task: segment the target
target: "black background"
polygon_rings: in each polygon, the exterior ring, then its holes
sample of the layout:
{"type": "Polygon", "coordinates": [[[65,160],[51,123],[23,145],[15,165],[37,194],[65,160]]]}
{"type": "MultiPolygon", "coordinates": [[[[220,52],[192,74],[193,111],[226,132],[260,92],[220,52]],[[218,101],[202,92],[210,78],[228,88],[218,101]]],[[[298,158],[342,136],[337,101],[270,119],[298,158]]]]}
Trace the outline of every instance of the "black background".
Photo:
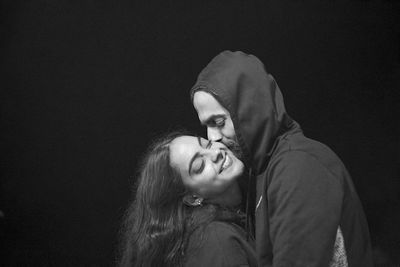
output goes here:
{"type": "Polygon", "coordinates": [[[258,56],[276,79],[284,95],[288,113],[301,124],[306,135],[330,146],[341,158],[350,171],[366,212],[377,260],[399,262],[400,236],[398,109],[397,105],[400,71],[400,43],[399,4],[394,1],[265,1],[256,4],[251,1],[162,1],[138,5],[135,1],[2,1],[1,12],[1,193],[0,197],[2,260],[6,265],[77,266],[109,266],[114,264],[118,233],[121,217],[131,197],[130,188],[133,184],[137,162],[150,140],[155,136],[179,125],[204,135],[190,102],[188,92],[202,68],[222,50],[241,50],[258,56]]]}

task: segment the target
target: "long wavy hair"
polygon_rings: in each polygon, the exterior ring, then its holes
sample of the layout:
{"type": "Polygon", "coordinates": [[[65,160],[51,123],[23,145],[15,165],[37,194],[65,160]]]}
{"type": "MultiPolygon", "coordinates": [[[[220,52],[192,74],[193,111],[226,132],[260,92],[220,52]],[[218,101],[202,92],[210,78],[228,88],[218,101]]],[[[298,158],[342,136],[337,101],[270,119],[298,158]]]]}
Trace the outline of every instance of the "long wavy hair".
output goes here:
{"type": "Polygon", "coordinates": [[[229,212],[225,209],[212,204],[206,204],[200,207],[191,207],[183,204],[183,197],[188,193],[178,172],[170,166],[170,155],[169,144],[176,138],[185,134],[181,132],[173,132],[158,139],[151,145],[141,164],[135,192],[135,198],[126,212],[122,230],[122,243],[120,253],[119,266],[182,266],[185,255],[185,251],[190,234],[199,227],[204,227],[213,220],[230,221],[241,221],[235,212],[229,212]]]}

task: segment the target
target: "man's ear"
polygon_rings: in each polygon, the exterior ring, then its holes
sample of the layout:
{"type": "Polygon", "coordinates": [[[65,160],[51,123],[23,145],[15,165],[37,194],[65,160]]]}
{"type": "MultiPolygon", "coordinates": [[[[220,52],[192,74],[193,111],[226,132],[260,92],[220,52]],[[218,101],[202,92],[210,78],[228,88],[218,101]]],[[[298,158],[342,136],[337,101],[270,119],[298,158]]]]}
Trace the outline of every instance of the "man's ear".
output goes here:
{"type": "Polygon", "coordinates": [[[183,202],[185,205],[194,207],[197,206],[201,206],[204,199],[201,197],[191,194],[186,194],[183,198],[183,202]]]}

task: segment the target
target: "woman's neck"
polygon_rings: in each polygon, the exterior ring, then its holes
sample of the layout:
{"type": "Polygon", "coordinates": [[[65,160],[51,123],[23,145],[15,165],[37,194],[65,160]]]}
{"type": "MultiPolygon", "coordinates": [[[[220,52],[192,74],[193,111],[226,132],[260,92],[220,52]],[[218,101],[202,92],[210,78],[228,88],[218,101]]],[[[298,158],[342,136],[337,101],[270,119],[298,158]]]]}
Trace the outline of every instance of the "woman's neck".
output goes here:
{"type": "Polygon", "coordinates": [[[242,201],[242,195],[239,186],[237,182],[235,182],[222,193],[219,195],[215,197],[205,200],[209,203],[217,204],[221,206],[226,207],[232,208],[239,207],[242,201]]]}

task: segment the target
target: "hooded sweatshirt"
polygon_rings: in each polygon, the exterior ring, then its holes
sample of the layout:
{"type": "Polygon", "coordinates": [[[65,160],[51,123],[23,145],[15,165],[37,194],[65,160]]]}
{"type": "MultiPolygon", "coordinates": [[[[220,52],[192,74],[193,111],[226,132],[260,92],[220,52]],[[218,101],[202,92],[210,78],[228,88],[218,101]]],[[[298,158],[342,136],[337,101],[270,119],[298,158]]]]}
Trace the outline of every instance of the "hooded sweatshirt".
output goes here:
{"type": "Polygon", "coordinates": [[[228,110],[232,119],[237,139],[244,155],[243,159],[247,167],[251,169],[249,185],[251,207],[247,214],[255,216],[255,235],[259,266],[329,266],[335,256],[335,248],[339,247],[343,250],[348,266],[373,266],[368,225],[359,199],[350,176],[342,162],[332,150],[325,145],[304,136],[299,124],[286,113],[282,94],[273,77],[267,73],[261,61],[254,56],[239,52],[225,51],[218,55],[203,69],[191,91],[191,97],[198,89],[210,93],[224,107],[228,110]]]}

